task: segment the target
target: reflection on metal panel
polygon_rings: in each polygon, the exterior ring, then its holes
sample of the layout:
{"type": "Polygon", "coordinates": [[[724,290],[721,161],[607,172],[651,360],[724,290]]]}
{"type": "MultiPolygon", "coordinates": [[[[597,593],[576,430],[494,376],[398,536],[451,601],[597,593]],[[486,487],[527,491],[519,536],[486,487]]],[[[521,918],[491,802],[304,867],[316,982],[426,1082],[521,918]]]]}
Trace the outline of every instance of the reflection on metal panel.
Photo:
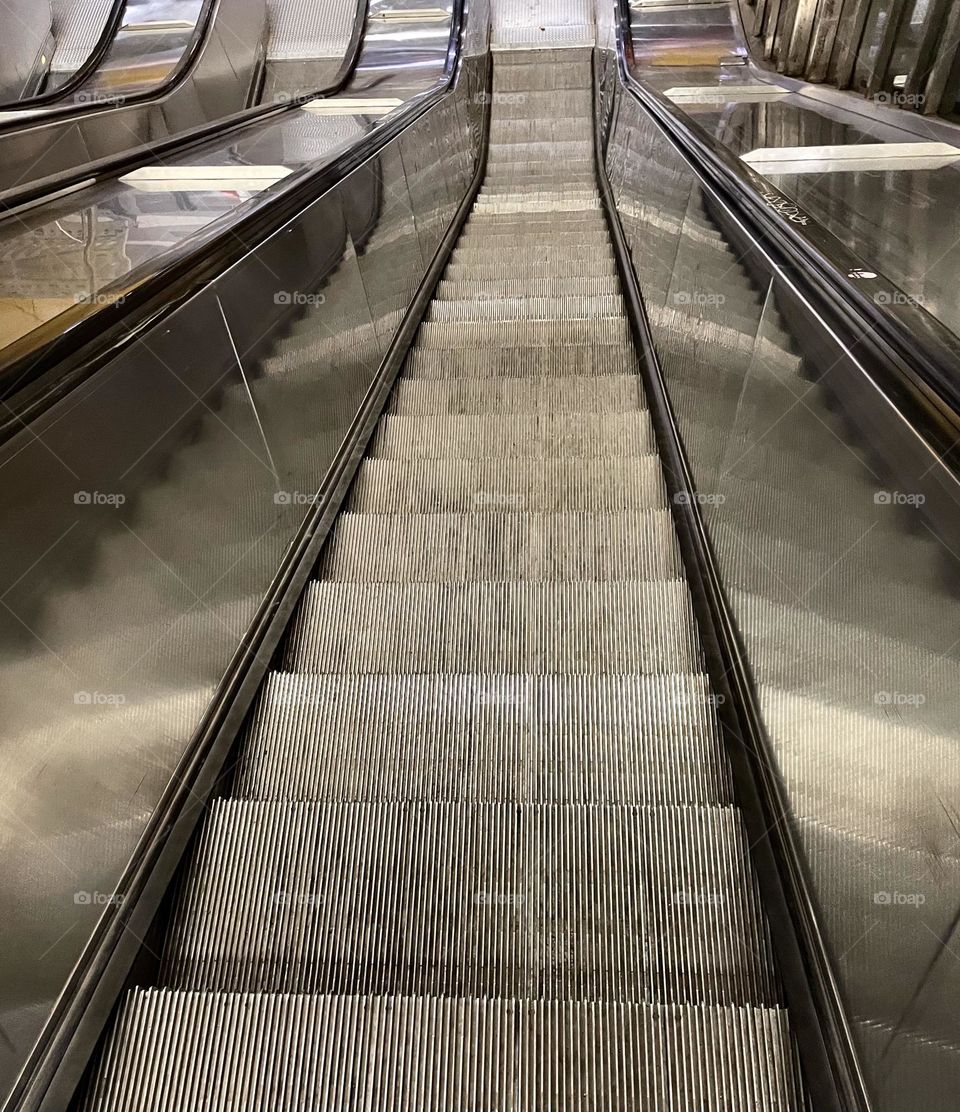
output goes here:
{"type": "Polygon", "coordinates": [[[960,905],[960,663],[957,555],[960,550],[960,491],[955,480],[863,368],[804,307],[785,274],[766,267],[760,251],[747,251],[737,227],[635,101],[621,96],[606,159],[681,435],[695,475],[700,504],[757,686],[761,709],[790,801],[792,822],[805,852],[823,925],[877,1107],[952,1112],[960,1086],[960,1044],[955,1003],[960,988],[960,964],[953,955],[960,905]]]}
{"type": "Polygon", "coordinates": [[[110,17],[114,0],[51,0],[54,36],[56,44],[51,63],[51,84],[56,86],[74,74],[88,59],[97,45],[110,17]]]}
{"type": "Polygon", "coordinates": [[[319,99],[308,102],[302,106],[305,111],[318,115],[381,115],[400,107],[404,102],[398,98],[360,98],[338,97],[325,100],[319,99]]]}
{"type": "Polygon", "coordinates": [[[191,164],[179,166],[152,166],[138,169],[125,175],[119,180],[142,191],[168,192],[218,190],[235,191],[260,191],[275,184],[293,172],[289,167],[261,165],[253,166],[238,164],[213,165],[191,164]]]}
{"type": "MultiPolygon", "coordinates": [[[[4,952],[17,960],[0,963],[4,1040],[0,1040],[0,1087],[11,1084],[100,918],[116,913],[121,875],[344,438],[476,165],[484,71],[475,57],[466,64],[456,90],[394,141],[110,364],[16,440],[0,447],[6,543],[0,585],[0,683],[6,743],[0,756],[0,880],[9,910],[0,929],[4,952]]],[[[77,243],[69,265],[72,281],[96,288],[97,261],[80,221],[63,225],[77,243]]],[[[288,113],[320,134],[345,123],[288,113]]],[[[130,228],[114,208],[111,227],[130,228]]]]}
{"type": "Polygon", "coordinates": [[[939,142],[906,142],[902,143],[858,143],[793,147],[758,148],[741,155],[742,159],[762,174],[797,174],[852,171],[859,170],[900,170],[939,169],[960,160],[960,148],[939,142]]]}
{"type": "Polygon", "coordinates": [[[788,94],[788,90],[774,85],[757,84],[746,85],[680,86],[666,89],[663,95],[675,103],[682,104],[688,103],[717,104],[729,102],[759,102],[780,97],[788,94]]]}
{"type": "Polygon", "coordinates": [[[41,90],[49,69],[54,48],[51,10],[48,0],[5,0],[2,9],[2,40],[0,44],[0,104],[12,104],[35,95],[41,90]]]}

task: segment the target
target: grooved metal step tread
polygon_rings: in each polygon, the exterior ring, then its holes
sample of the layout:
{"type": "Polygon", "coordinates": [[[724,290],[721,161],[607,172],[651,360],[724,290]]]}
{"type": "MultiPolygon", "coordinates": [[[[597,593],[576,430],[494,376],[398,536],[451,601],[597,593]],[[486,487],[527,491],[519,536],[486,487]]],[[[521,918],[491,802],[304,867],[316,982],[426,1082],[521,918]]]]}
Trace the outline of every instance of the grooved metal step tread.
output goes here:
{"type": "Polygon", "coordinates": [[[390,413],[408,415],[449,414],[496,414],[509,415],[527,413],[561,414],[566,413],[628,413],[646,407],[641,381],[636,374],[582,375],[502,378],[490,377],[467,380],[461,378],[435,379],[404,377],[395,386],[390,404],[390,413]]]}
{"type": "Polygon", "coordinates": [[[687,672],[700,670],[700,654],[687,585],[683,580],[657,581],[438,584],[434,583],[374,584],[311,582],[293,619],[284,665],[288,670],[310,672],[444,672],[448,671],[566,673],[595,669],[606,672],[687,672]]]}
{"type": "Polygon", "coordinates": [[[683,574],[671,515],[667,509],[614,514],[494,514],[341,514],[321,561],[319,577],[328,580],[367,582],[430,582],[596,580],[676,578],[683,574]]]}
{"type": "Polygon", "coordinates": [[[474,281],[491,279],[522,280],[525,276],[535,280],[568,277],[586,278],[590,277],[617,276],[616,263],[612,252],[599,251],[586,258],[575,245],[566,253],[558,249],[544,250],[541,245],[534,245],[531,250],[517,243],[515,253],[509,257],[504,253],[492,254],[478,249],[465,249],[452,258],[444,274],[445,279],[474,281]]]}
{"type": "Polygon", "coordinates": [[[480,193],[475,202],[471,215],[471,221],[481,218],[491,218],[495,216],[520,216],[526,214],[538,217],[545,213],[573,216],[593,214],[602,219],[600,199],[596,189],[586,189],[573,192],[542,192],[536,195],[522,194],[502,194],[491,196],[480,193]]]}
{"type": "Polygon", "coordinates": [[[598,233],[598,227],[573,227],[566,229],[520,227],[491,234],[476,225],[464,228],[461,238],[462,248],[466,251],[481,247],[489,259],[504,253],[509,253],[515,248],[521,249],[534,248],[548,242],[556,249],[594,249],[598,233]]]}
{"type": "Polygon", "coordinates": [[[495,69],[494,94],[516,92],[538,92],[556,90],[578,90],[589,91],[591,84],[590,74],[579,71],[581,67],[567,66],[542,66],[535,63],[495,69]]]}
{"type": "Polygon", "coordinates": [[[730,807],[439,803],[435,802],[339,803],[221,800],[213,804],[172,921],[162,976],[168,987],[268,991],[530,996],[537,998],[673,1003],[775,1004],[770,945],[749,870],[748,846],[737,809],[730,807]]]}
{"type": "Polygon", "coordinates": [[[542,457],[639,457],[655,451],[655,439],[648,412],[644,410],[631,413],[605,414],[520,414],[507,417],[496,415],[407,416],[388,414],[382,418],[370,446],[368,458],[419,458],[445,460],[502,457],[520,461],[518,466],[525,466],[528,459],[542,457]]]}
{"type": "Polygon", "coordinates": [[[593,148],[592,139],[571,139],[569,140],[489,143],[488,152],[488,165],[495,168],[507,164],[541,160],[545,161],[554,158],[562,162],[568,158],[577,159],[586,159],[592,156],[593,148]]]}
{"type": "Polygon", "coordinates": [[[493,280],[469,280],[446,277],[438,284],[434,299],[444,301],[495,300],[499,298],[530,297],[538,299],[574,297],[587,298],[616,297],[622,301],[618,279],[615,275],[599,276],[583,276],[579,275],[543,277],[534,275],[527,278],[520,278],[493,280]]]}
{"type": "Polygon", "coordinates": [[[361,465],[349,497],[349,508],[357,512],[461,512],[608,511],[665,507],[666,495],[659,458],[653,454],[633,460],[618,468],[611,468],[606,460],[586,457],[577,460],[537,458],[525,460],[522,468],[504,469],[501,459],[469,460],[365,460],[361,465]]]}
{"type": "Polygon", "coordinates": [[[494,298],[474,298],[463,300],[437,300],[432,303],[426,318],[427,322],[489,321],[498,323],[517,320],[530,321],[576,320],[581,319],[596,322],[606,318],[626,319],[623,300],[620,294],[609,294],[593,297],[570,296],[548,297],[522,296],[494,298]]]}
{"type": "Polygon", "coordinates": [[[727,1109],[738,1112],[800,1112],[804,1106],[793,1064],[793,1050],[786,1013],[778,1008],[549,1003],[483,999],[193,993],[136,989],[128,996],[105,1055],[103,1073],[88,1099],[85,1112],[181,1112],[188,1108],[298,1109],[319,1107],[333,1112],[390,1107],[395,1112],[463,1112],[464,1108],[540,1112],[546,1108],[616,1112],[688,1112],[727,1109]]]}
{"type": "Polygon", "coordinates": [[[452,802],[725,804],[732,802],[730,777],[715,715],[715,698],[704,675],[583,675],[553,676],[468,674],[327,676],[272,672],[260,696],[245,737],[234,793],[239,798],[347,801],[431,800],[452,802]]]}
{"type": "Polygon", "coordinates": [[[592,115],[593,104],[591,91],[586,88],[572,90],[530,91],[517,96],[506,93],[493,92],[492,102],[496,116],[500,119],[542,119],[556,117],[588,117],[592,115]]]}
{"type": "Polygon", "coordinates": [[[558,379],[569,377],[595,377],[637,373],[637,361],[634,351],[617,343],[601,343],[594,345],[582,345],[565,349],[546,347],[527,347],[483,349],[471,351],[413,348],[405,361],[402,381],[448,381],[452,384],[495,378],[507,380],[531,378],[558,379]]]}
{"type": "Polygon", "coordinates": [[[525,148],[534,143],[539,144],[547,143],[567,147],[572,144],[580,146],[587,144],[592,145],[592,121],[552,116],[535,121],[511,118],[496,121],[490,131],[490,144],[502,149],[515,146],[525,148]]]}
{"type": "Polygon", "coordinates": [[[511,211],[492,211],[492,206],[474,210],[461,233],[461,239],[464,244],[478,243],[481,237],[486,241],[491,252],[506,248],[509,240],[516,239],[520,242],[548,241],[556,246],[573,242],[579,238],[586,245],[601,245],[605,237],[606,227],[602,214],[581,207],[555,210],[545,206],[533,212],[511,211]]]}
{"type": "Polygon", "coordinates": [[[629,326],[624,316],[596,319],[493,321],[429,321],[420,326],[416,339],[416,346],[421,348],[451,350],[506,347],[510,348],[533,347],[563,348],[567,346],[594,346],[598,344],[610,344],[625,347],[631,342],[629,326]]]}
{"type": "Polygon", "coordinates": [[[595,184],[595,176],[592,171],[565,170],[562,183],[558,183],[556,171],[536,170],[532,168],[526,171],[516,166],[511,168],[509,173],[503,172],[490,175],[480,192],[482,196],[495,197],[507,194],[522,196],[571,187],[589,188],[595,184]]]}

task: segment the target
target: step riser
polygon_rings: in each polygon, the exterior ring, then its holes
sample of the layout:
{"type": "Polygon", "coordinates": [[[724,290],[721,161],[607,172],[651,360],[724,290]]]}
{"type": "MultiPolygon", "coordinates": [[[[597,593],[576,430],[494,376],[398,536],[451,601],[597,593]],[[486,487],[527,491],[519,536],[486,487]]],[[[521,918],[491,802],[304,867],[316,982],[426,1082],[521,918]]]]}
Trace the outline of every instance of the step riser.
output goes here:
{"type": "Polygon", "coordinates": [[[384,416],[368,452],[369,458],[386,459],[430,459],[445,460],[499,458],[576,457],[637,457],[653,453],[656,449],[653,431],[647,412],[605,416],[572,414],[567,417],[556,416],[503,418],[482,416],[422,417],[384,416]]]}
{"type": "Polygon", "coordinates": [[[699,671],[700,656],[686,584],[681,582],[506,584],[384,584],[380,585],[312,583],[295,618],[285,665],[288,670],[327,673],[362,672],[494,672],[568,673],[586,671],[651,673],[699,671]],[[616,624],[608,621],[611,613],[620,615],[616,624]]]}
{"type": "Polygon", "coordinates": [[[472,995],[662,1003],[767,1004],[776,993],[768,974],[769,946],[748,872],[746,840],[735,808],[540,807],[509,804],[333,804],[224,801],[213,805],[184,899],[175,911],[163,980],[171,987],[221,990],[472,995]],[[572,901],[564,878],[571,873],[578,878],[577,897],[572,901]]]}
{"type": "Polygon", "coordinates": [[[525,1112],[582,1108],[585,1092],[603,1112],[637,1112],[639,1094],[648,1112],[732,1109],[754,1112],[798,1112],[803,1107],[786,1013],[779,1009],[624,1006],[485,1000],[333,997],[264,997],[253,994],[187,994],[134,990],[107,1051],[109,1068],[86,1108],[136,1112],[182,1112],[184,1108],[386,1109],[396,1112],[462,1112],[467,1108],[525,1112]],[[193,1037],[182,1036],[185,1018],[190,1020],[193,1037]]]}
{"type": "Polygon", "coordinates": [[[349,508],[357,512],[456,513],[590,511],[610,511],[662,508],[667,504],[659,458],[652,456],[634,462],[622,471],[611,470],[604,461],[589,460],[567,461],[524,460],[523,468],[505,470],[501,461],[368,460],[362,464],[349,499],[349,508]]]}
{"type": "Polygon", "coordinates": [[[640,382],[636,375],[579,376],[506,379],[484,378],[471,382],[404,378],[395,387],[389,409],[391,413],[406,415],[475,414],[495,414],[504,416],[539,413],[553,415],[565,413],[602,414],[629,413],[646,407],[640,382]]]}
{"type": "Polygon", "coordinates": [[[234,793],[238,798],[349,801],[443,800],[448,802],[726,804],[733,799],[715,717],[714,700],[704,676],[568,676],[308,676],[274,673],[252,720],[234,793]]]}
{"type": "Polygon", "coordinates": [[[404,369],[404,379],[457,382],[491,378],[512,379],[534,376],[559,380],[568,376],[599,376],[637,373],[635,354],[617,345],[585,346],[563,350],[552,348],[507,348],[473,351],[449,351],[414,349],[407,358],[404,369]]]}
{"type": "Polygon", "coordinates": [[[598,580],[679,578],[682,571],[671,518],[667,510],[641,515],[345,515],[338,523],[321,565],[321,579],[360,582],[429,582],[598,580]]]}

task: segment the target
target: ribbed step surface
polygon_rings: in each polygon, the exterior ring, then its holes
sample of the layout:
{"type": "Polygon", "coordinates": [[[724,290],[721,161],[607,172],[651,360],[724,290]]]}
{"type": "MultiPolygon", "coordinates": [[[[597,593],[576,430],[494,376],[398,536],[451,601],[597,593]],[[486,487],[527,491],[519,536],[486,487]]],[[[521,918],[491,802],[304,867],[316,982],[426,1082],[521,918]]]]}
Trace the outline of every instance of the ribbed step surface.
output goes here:
{"type": "Polygon", "coordinates": [[[519,415],[452,415],[415,417],[389,414],[382,419],[370,452],[372,458],[479,459],[497,457],[641,456],[654,451],[653,431],[646,411],[619,414],[519,415]]]}
{"type": "Polygon", "coordinates": [[[318,991],[506,996],[621,1001],[765,1003],[776,993],[768,972],[769,948],[745,859],[746,846],[735,808],[441,803],[343,803],[223,801],[213,805],[186,894],[176,911],[168,945],[165,980],[172,986],[265,991],[318,991]]]}
{"type": "Polygon", "coordinates": [[[570,374],[560,377],[479,378],[469,381],[404,378],[395,386],[390,412],[404,415],[463,414],[570,413],[630,413],[642,408],[645,403],[639,378],[635,375],[604,375],[594,376],[570,374]]]}
{"type": "Polygon", "coordinates": [[[439,584],[435,583],[369,584],[314,582],[309,586],[293,625],[285,665],[291,671],[344,672],[443,672],[454,671],[527,672],[656,672],[699,671],[700,656],[686,583],[674,581],[439,584]]]}
{"type": "Polygon", "coordinates": [[[550,676],[473,674],[336,676],[277,673],[269,679],[252,720],[237,780],[236,794],[243,798],[323,800],[429,800],[490,802],[722,804],[730,801],[730,786],[709,686],[704,675],[558,675],[550,676]]]}
{"type": "Polygon", "coordinates": [[[688,1112],[727,1109],[738,1112],[790,1112],[801,1108],[786,1015],[778,1008],[664,1006],[423,997],[322,996],[137,990],[128,999],[109,1047],[107,1064],[87,1106],[91,1110],[122,1109],[126,1112],[182,1112],[187,1109],[393,1109],[397,1112],[461,1112],[465,1109],[540,1112],[546,1108],[614,1112],[688,1112]]]}
{"type": "Polygon", "coordinates": [[[677,543],[668,510],[610,514],[534,513],[476,514],[342,514],[321,564],[322,579],[373,582],[467,582],[479,580],[578,580],[679,578],[682,573],[677,543]]]}
{"type": "Polygon", "coordinates": [[[353,512],[410,512],[414,513],[461,512],[612,511],[666,506],[666,496],[659,459],[652,453],[612,468],[606,460],[585,458],[580,460],[529,458],[508,469],[500,459],[445,460],[367,459],[361,466],[348,503],[353,512]]]}
{"type": "MultiPolygon", "coordinates": [[[[174,905],[160,976],[165,990],[132,993],[112,1034],[88,1109],[395,1109],[413,1112],[799,1112],[802,1102],[772,951],[697,630],[592,166],[591,50],[497,53],[489,174],[294,619],[280,661],[255,703],[228,798],[212,803],[174,905]]],[[[296,335],[298,360],[326,358],[322,337],[296,335]]]]}

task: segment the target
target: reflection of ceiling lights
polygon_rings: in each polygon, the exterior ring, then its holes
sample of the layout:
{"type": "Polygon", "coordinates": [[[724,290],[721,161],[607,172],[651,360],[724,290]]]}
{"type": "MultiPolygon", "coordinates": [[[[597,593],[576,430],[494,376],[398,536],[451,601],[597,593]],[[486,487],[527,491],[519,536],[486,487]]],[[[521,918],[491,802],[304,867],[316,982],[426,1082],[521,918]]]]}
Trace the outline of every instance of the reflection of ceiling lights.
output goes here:
{"type": "Polygon", "coordinates": [[[309,101],[303,105],[303,109],[314,114],[336,116],[371,115],[383,115],[402,105],[402,100],[395,98],[345,98],[335,97],[328,99],[320,99],[309,101]]]}
{"type": "Polygon", "coordinates": [[[787,95],[788,90],[781,87],[762,83],[756,84],[721,84],[706,86],[685,86],[666,89],[663,95],[677,104],[692,103],[759,102],[787,95]]]}
{"type": "Polygon", "coordinates": [[[293,172],[290,168],[281,166],[250,166],[227,165],[153,166],[140,168],[121,177],[122,182],[147,192],[218,191],[254,192],[269,188],[293,172]]]}
{"type": "Polygon", "coordinates": [[[855,143],[835,145],[770,148],[760,148],[742,155],[742,160],[764,175],[845,172],[864,170],[884,171],[889,170],[936,170],[960,160],[960,149],[947,143],[918,141],[905,143],[855,143]]]}
{"type": "Polygon", "coordinates": [[[371,20],[386,22],[445,22],[450,19],[451,13],[448,9],[438,8],[402,9],[386,10],[375,13],[371,16],[371,20]]]}
{"type": "Polygon", "coordinates": [[[196,28],[194,23],[184,20],[169,20],[163,21],[124,24],[121,31],[139,34],[164,34],[174,31],[192,31],[196,28]]]}

